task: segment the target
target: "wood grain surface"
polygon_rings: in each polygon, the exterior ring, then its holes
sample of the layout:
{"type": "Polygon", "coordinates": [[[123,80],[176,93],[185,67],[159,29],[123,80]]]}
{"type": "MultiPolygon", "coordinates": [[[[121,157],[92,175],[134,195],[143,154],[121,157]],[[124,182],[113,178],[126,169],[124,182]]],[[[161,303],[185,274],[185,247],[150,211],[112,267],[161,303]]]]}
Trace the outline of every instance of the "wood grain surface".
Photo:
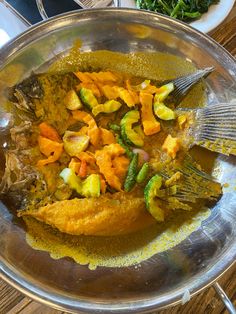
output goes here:
{"type": "MultiPolygon", "coordinates": [[[[0,314],[61,314],[65,312],[55,310],[34,301],[25,296],[1,280],[0,281],[0,314]]],[[[227,311],[212,286],[196,296],[192,297],[190,301],[186,304],[177,306],[159,311],[158,314],[196,314],[225,314],[227,311]]],[[[225,47],[230,53],[236,57],[236,2],[233,9],[225,21],[214,31],[208,34],[219,43],[225,47]]],[[[236,307],[236,262],[218,281],[236,307]]]]}
{"type": "MultiPolygon", "coordinates": [[[[66,312],[64,312],[55,310],[34,301],[33,301],[27,297],[25,297],[20,293],[2,281],[0,281],[0,313],[3,314],[62,314],[66,312]]],[[[191,299],[188,303],[184,305],[180,305],[170,308],[156,312],[156,313],[161,314],[226,314],[227,312],[221,300],[220,300],[213,287],[210,287],[201,293],[191,299]]],[[[236,307],[236,262],[234,266],[229,269],[218,281],[236,307]]]]}

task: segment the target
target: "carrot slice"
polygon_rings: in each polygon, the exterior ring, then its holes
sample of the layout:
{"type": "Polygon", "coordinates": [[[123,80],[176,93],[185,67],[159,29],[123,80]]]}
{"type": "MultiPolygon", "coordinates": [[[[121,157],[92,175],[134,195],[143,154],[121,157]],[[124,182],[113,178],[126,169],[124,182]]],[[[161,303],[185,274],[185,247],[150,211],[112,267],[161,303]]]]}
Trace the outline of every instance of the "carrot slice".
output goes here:
{"type": "Polygon", "coordinates": [[[116,86],[112,85],[111,87],[111,85],[107,85],[99,84],[99,87],[102,92],[104,96],[110,100],[115,100],[119,97],[119,93],[116,86]]]}
{"type": "Polygon", "coordinates": [[[80,169],[81,163],[82,162],[78,159],[73,157],[70,162],[68,166],[68,168],[72,169],[76,174],[78,174],[80,169]]]}
{"type": "Polygon", "coordinates": [[[121,191],[121,182],[120,178],[116,175],[115,170],[112,163],[112,160],[117,156],[123,155],[126,151],[118,144],[111,144],[106,146],[101,150],[97,150],[95,153],[96,162],[98,166],[101,173],[102,173],[109,185],[119,191],[121,191]]]}
{"type": "Polygon", "coordinates": [[[80,81],[87,83],[92,82],[117,82],[121,80],[121,79],[120,75],[114,73],[109,71],[103,72],[91,72],[93,73],[87,72],[82,72],[78,71],[73,73],[80,79],[80,81]]]}
{"type": "Polygon", "coordinates": [[[83,158],[81,161],[81,164],[78,175],[83,178],[86,177],[87,173],[87,164],[85,160],[83,158]]]}
{"type": "Polygon", "coordinates": [[[77,90],[80,90],[82,88],[90,89],[97,98],[101,97],[102,95],[98,87],[95,83],[91,82],[83,82],[81,83],[77,86],[76,87],[77,90]]]}
{"type": "Polygon", "coordinates": [[[101,189],[101,193],[104,194],[105,194],[107,186],[106,182],[103,176],[103,175],[100,174],[100,179],[101,189]]]}
{"type": "Polygon", "coordinates": [[[52,163],[58,160],[60,157],[63,151],[63,144],[61,143],[56,142],[41,136],[39,136],[38,140],[40,152],[49,158],[42,160],[40,160],[38,161],[37,166],[43,166],[47,164],[52,163]]]}
{"type": "Polygon", "coordinates": [[[72,112],[73,118],[76,120],[81,121],[87,124],[88,126],[88,133],[87,133],[90,138],[90,142],[95,146],[98,146],[99,142],[100,130],[97,126],[96,122],[92,116],[88,113],[84,111],[76,110],[72,112]]]}
{"type": "Polygon", "coordinates": [[[40,125],[39,123],[40,135],[53,141],[60,142],[61,142],[61,139],[56,129],[54,128],[50,125],[45,122],[42,122],[40,125]]]}
{"type": "Polygon", "coordinates": [[[100,128],[101,134],[102,144],[105,145],[109,144],[116,143],[116,141],[113,133],[110,131],[104,128],[100,128]]]}
{"type": "Polygon", "coordinates": [[[123,156],[117,156],[112,160],[112,164],[115,170],[115,174],[121,179],[122,179],[123,181],[126,176],[129,164],[130,164],[130,160],[127,157],[123,156]]]}

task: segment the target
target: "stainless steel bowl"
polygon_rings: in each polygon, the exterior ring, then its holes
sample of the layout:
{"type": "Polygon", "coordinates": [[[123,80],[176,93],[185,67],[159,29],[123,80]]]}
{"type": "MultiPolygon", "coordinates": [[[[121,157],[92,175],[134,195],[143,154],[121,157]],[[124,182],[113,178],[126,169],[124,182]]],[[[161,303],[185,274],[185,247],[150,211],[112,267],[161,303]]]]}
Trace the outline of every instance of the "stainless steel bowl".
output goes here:
{"type": "MultiPolygon", "coordinates": [[[[140,267],[110,268],[99,267],[93,272],[86,267],[78,265],[70,259],[52,260],[46,252],[33,250],[25,241],[25,232],[21,226],[15,223],[14,218],[2,203],[0,210],[0,268],[2,278],[22,292],[39,301],[57,308],[76,312],[109,313],[145,312],[179,303],[187,290],[193,295],[212,283],[234,262],[236,255],[236,193],[234,189],[236,182],[236,158],[218,156],[218,164],[221,170],[218,174],[218,179],[223,183],[227,182],[230,186],[212,210],[210,217],[202,223],[201,228],[191,234],[188,238],[172,249],[156,255],[150,260],[142,263],[140,267]]],[[[64,14],[35,25],[2,48],[0,52],[0,61],[1,75],[11,65],[19,62],[24,63],[24,73],[20,75],[12,74],[13,81],[21,80],[33,70],[39,68],[57,55],[65,55],[75,39],[80,38],[83,43],[82,50],[87,51],[103,49],[123,52],[144,51],[161,51],[178,55],[191,61],[198,67],[215,66],[216,72],[207,78],[209,103],[216,100],[227,101],[232,99],[236,81],[236,63],[232,56],[209,37],[178,21],[164,16],[137,10],[119,9],[98,9],[64,14]],[[147,31],[145,36],[138,36],[128,31],[127,25],[144,25],[147,31]]]]}

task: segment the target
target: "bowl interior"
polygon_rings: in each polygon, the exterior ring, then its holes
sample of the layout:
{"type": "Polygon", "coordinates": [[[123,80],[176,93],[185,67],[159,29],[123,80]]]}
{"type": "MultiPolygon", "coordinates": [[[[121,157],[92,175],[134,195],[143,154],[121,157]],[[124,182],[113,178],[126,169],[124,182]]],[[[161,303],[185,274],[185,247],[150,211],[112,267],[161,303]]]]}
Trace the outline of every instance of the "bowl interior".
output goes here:
{"type": "MultiPolygon", "coordinates": [[[[230,184],[220,201],[212,208],[210,217],[202,223],[201,227],[178,245],[167,251],[158,254],[137,266],[118,268],[99,267],[95,270],[89,270],[87,266],[78,265],[72,259],[66,258],[58,260],[52,259],[47,252],[33,250],[26,242],[24,228],[15,221],[13,213],[9,211],[6,205],[0,202],[0,268],[4,278],[25,292],[49,304],[72,310],[84,310],[94,312],[102,309],[104,312],[112,309],[121,312],[155,308],[179,301],[187,289],[193,293],[208,284],[234,261],[236,253],[235,236],[236,218],[235,214],[236,204],[236,158],[219,156],[217,160],[217,177],[220,182],[230,184]]],[[[222,48],[204,35],[179,22],[156,14],[124,9],[108,9],[77,12],[57,17],[35,26],[3,48],[0,52],[0,87],[3,92],[5,85],[13,85],[29,75],[34,70],[46,70],[51,60],[67,54],[69,49],[78,38],[82,41],[82,51],[107,50],[129,53],[136,51],[161,52],[170,53],[190,61],[198,68],[214,66],[216,71],[207,78],[208,98],[209,105],[217,101],[228,102],[233,98],[233,90],[236,80],[236,67],[234,59],[222,48]],[[12,71],[13,76],[5,75],[12,71]]],[[[4,93],[0,95],[3,102],[4,93]]]]}

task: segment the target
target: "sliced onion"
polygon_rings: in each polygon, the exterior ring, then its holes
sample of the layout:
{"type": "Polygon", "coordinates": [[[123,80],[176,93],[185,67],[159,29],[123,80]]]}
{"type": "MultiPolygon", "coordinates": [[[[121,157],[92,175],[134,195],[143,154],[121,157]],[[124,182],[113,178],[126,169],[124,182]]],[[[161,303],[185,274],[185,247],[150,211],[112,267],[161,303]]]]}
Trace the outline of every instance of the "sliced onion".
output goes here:
{"type": "Polygon", "coordinates": [[[89,140],[90,140],[89,136],[81,134],[78,132],[69,131],[67,130],[64,135],[63,138],[63,142],[65,151],[72,157],[77,155],[81,152],[86,150],[89,144],[89,140]]]}
{"type": "Polygon", "coordinates": [[[150,80],[147,80],[143,81],[140,85],[141,89],[146,89],[150,83],[150,80]]]}
{"type": "Polygon", "coordinates": [[[137,91],[144,90],[149,86],[150,82],[150,80],[146,80],[141,83],[135,86],[132,86],[133,89],[137,91]]]}
{"type": "Polygon", "coordinates": [[[139,162],[142,164],[145,162],[149,161],[150,157],[149,159],[149,154],[145,151],[143,149],[135,148],[134,150],[133,148],[133,153],[137,153],[139,156],[139,162]]]}

